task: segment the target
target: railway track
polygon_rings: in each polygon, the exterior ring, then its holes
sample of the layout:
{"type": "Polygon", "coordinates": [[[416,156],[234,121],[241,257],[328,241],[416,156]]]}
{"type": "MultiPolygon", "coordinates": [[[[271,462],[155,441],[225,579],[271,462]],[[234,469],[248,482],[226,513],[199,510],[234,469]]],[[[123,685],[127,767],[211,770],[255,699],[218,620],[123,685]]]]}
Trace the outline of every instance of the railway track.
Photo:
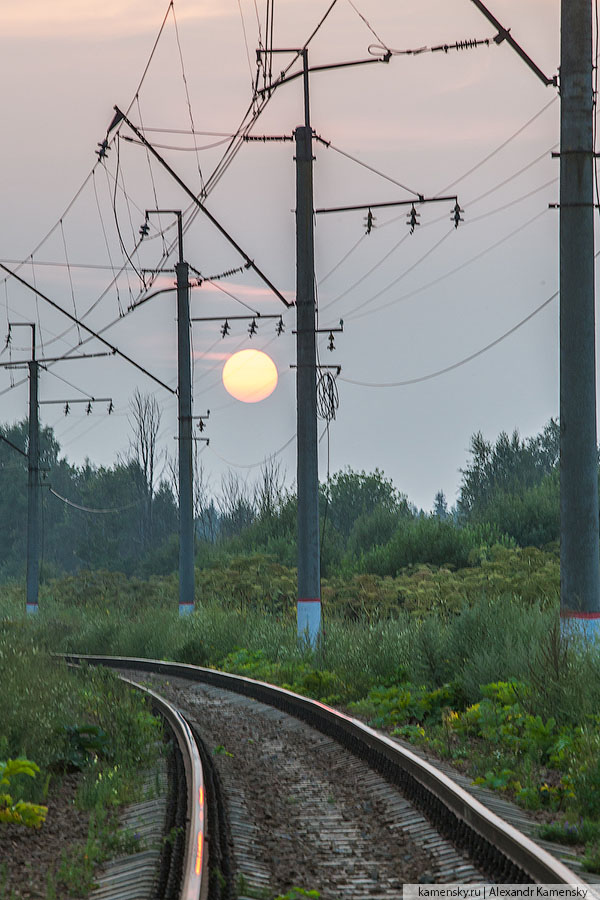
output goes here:
{"type": "Polygon", "coordinates": [[[153,684],[155,705],[170,701],[171,713],[162,712],[180,740],[193,746],[199,774],[185,761],[188,814],[192,816],[182,859],[181,891],[177,898],[211,900],[271,897],[295,885],[320,891],[321,900],[399,900],[404,883],[424,882],[577,884],[583,880],[543,849],[493,813],[431,764],[361,723],[307,698],[249,679],[195,666],[141,659],[69,655],[69,661],[111,666],[136,683],[153,684]],[[186,882],[188,867],[196,876],[186,882]]]}

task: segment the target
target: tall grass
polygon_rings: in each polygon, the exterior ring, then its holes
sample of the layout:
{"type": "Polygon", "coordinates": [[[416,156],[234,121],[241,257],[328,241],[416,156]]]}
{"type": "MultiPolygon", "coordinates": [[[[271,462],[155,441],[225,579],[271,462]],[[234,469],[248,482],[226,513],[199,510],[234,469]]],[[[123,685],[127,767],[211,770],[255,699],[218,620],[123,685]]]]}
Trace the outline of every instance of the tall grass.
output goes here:
{"type": "Polygon", "coordinates": [[[179,618],[174,580],[151,580],[146,591],[142,582],[118,578],[118,584],[102,573],[78,581],[70,578],[63,596],[58,588],[40,604],[40,613],[34,620],[24,621],[22,599],[13,586],[0,592],[0,618],[19,619],[15,627],[52,651],[152,657],[217,667],[227,664],[227,656],[242,648],[278,665],[280,672],[293,672],[299,664],[333,673],[344,686],[342,701],[364,697],[372,686],[408,682],[434,688],[451,682],[466,705],[477,701],[485,684],[513,679],[531,684],[530,703],[536,714],[582,723],[600,707],[600,657],[594,649],[562,638],[558,630],[558,609],[545,597],[538,603],[509,594],[480,597],[454,611],[437,609],[427,615],[400,610],[396,616],[378,620],[373,616],[355,621],[325,616],[323,643],[312,658],[297,642],[294,612],[275,603],[273,613],[250,602],[246,593],[240,604],[228,595],[226,604],[215,599],[213,591],[190,617],[179,618]]]}

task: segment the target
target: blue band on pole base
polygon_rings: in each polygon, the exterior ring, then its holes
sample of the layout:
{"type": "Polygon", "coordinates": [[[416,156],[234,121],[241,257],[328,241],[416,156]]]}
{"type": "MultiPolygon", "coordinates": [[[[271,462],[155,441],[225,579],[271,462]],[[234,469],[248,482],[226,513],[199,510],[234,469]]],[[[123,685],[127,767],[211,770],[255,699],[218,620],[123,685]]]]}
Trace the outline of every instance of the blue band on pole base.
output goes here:
{"type": "Polygon", "coordinates": [[[187,616],[192,614],[194,610],[194,603],[179,603],[179,613],[180,617],[187,616]]]}
{"type": "Polygon", "coordinates": [[[297,600],[297,629],[299,637],[304,637],[311,646],[315,648],[320,630],[321,612],[321,602],[320,598],[303,598],[297,600]]]}
{"type": "Polygon", "coordinates": [[[579,634],[588,639],[600,638],[600,612],[582,612],[567,610],[561,610],[560,617],[561,633],[579,634]]]}
{"type": "Polygon", "coordinates": [[[26,611],[27,615],[38,615],[39,607],[37,603],[31,603],[27,602],[26,605],[26,611]]]}

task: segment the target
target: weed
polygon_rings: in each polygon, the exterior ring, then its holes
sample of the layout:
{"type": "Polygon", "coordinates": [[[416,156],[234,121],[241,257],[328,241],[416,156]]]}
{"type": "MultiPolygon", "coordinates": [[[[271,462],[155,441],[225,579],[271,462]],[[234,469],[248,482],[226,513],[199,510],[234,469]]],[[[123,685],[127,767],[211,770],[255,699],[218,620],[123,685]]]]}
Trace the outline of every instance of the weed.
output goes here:
{"type": "Polygon", "coordinates": [[[63,726],[66,740],[66,748],[64,757],[60,761],[66,768],[79,770],[83,769],[90,760],[111,756],[108,735],[100,726],[92,724],[70,725],[63,726]]]}
{"type": "Polygon", "coordinates": [[[118,855],[130,855],[146,849],[146,844],[139,834],[129,829],[120,829],[115,814],[98,805],[91,813],[86,844],[62,852],[60,862],[55,876],[57,884],[73,892],[87,892],[94,888],[94,871],[101,862],[118,855]]]}
{"type": "Polygon", "coordinates": [[[515,778],[515,772],[505,768],[499,772],[491,771],[486,772],[484,777],[479,777],[474,780],[473,784],[480,785],[491,788],[492,790],[505,791],[510,788],[520,787],[515,778]]]}
{"type": "MultiPolygon", "coordinates": [[[[0,822],[32,828],[40,828],[46,819],[48,808],[44,806],[20,800],[15,801],[9,793],[0,793],[0,822]]],[[[23,758],[15,759],[9,759],[4,762],[0,761],[0,787],[10,785],[11,780],[20,775],[25,775],[34,778],[40,770],[36,763],[23,758]]]]}
{"type": "Polygon", "coordinates": [[[588,819],[581,819],[577,822],[571,822],[567,820],[545,824],[540,826],[539,831],[539,836],[543,839],[563,844],[571,845],[586,844],[600,840],[600,823],[592,821],[588,819]]]}
{"type": "Polygon", "coordinates": [[[392,735],[402,737],[414,744],[422,744],[427,742],[427,739],[425,729],[420,725],[409,724],[398,727],[392,730],[392,735]]]}
{"type": "Polygon", "coordinates": [[[0,866],[0,900],[16,900],[16,896],[7,884],[7,866],[3,862],[0,866]]]}
{"type": "Polygon", "coordinates": [[[173,826],[170,830],[168,834],[164,836],[162,840],[163,844],[170,845],[174,845],[178,837],[184,834],[184,828],[181,826],[173,826]]]}
{"type": "Polygon", "coordinates": [[[587,871],[595,873],[600,873],[600,844],[598,843],[595,845],[587,848],[585,857],[582,861],[583,868],[587,871]]]}
{"type": "Polygon", "coordinates": [[[46,879],[46,900],[58,900],[57,888],[55,879],[52,872],[48,871],[46,879]]]}
{"type": "Polygon", "coordinates": [[[297,887],[293,887],[284,894],[280,894],[275,897],[274,900],[301,900],[301,898],[313,898],[313,900],[318,900],[320,893],[316,890],[307,890],[297,887]]]}
{"type": "MultiPolygon", "coordinates": [[[[261,888],[253,887],[246,876],[242,873],[240,873],[237,878],[237,890],[238,896],[242,896],[250,898],[253,900],[269,900],[272,896],[271,892],[265,888],[261,888]]],[[[221,885],[221,889],[225,887],[225,879],[221,885]]]]}

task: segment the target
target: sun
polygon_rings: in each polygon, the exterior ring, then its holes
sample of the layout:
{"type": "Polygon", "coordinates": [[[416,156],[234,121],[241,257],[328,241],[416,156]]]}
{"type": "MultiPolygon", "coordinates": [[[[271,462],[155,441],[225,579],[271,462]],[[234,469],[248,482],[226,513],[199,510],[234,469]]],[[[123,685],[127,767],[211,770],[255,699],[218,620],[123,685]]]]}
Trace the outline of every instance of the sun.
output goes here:
{"type": "Polygon", "coordinates": [[[235,353],[228,359],[223,368],[222,376],[223,384],[230,395],[239,400],[246,403],[255,403],[267,398],[274,391],[278,381],[278,373],[274,362],[266,353],[253,349],[247,349],[235,353]]]}

